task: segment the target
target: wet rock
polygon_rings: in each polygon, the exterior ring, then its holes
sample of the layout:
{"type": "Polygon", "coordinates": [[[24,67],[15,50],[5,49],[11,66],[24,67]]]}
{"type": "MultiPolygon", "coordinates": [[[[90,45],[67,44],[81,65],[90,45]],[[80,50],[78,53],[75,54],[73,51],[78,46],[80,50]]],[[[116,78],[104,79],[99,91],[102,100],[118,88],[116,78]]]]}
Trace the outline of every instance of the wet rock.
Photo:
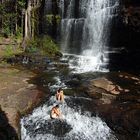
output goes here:
{"type": "Polygon", "coordinates": [[[32,124],[25,124],[25,126],[24,127],[29,129],[26,129],[30,131],[28,132],[27,133],[31,136],[35,136],[39,134],[53,134],[55,136],[62,137],[67,133],[69,133],[72,129],[72,128],[65,120],[53,119],[48,119],[50,120],[46,120],[43,124],[42,122],[39,126],[39,128],[35,128],[35,124],[31,123],[32,124]]]}
{"type": "Polygon", "coordinates": [[[116,99],[116,96],[111,94],[105,90],[101,88],[93,86],[90,86],[88,90],[87,89],[87,94],[94,99],[98,99],[103,102],[101,103],[103,104],[111,104],[112,101],[116,99]]]}
{"type": "Polygon", "coordinates": [[[87,88],[86,92],[89,96],[93,98],[98,99],[102,98],[102,94],[103,92],[106,93],[106,91],[100,88],[98,88],[92,85],[91,85],[87,88]]]}
{"type": "Polygon", "coordinates": [[[69,81],[65,84],[68,86],[72,87],[76,87],[80,86],[81,83],[77,80],[72,80],[70,81],[69,81]]]}

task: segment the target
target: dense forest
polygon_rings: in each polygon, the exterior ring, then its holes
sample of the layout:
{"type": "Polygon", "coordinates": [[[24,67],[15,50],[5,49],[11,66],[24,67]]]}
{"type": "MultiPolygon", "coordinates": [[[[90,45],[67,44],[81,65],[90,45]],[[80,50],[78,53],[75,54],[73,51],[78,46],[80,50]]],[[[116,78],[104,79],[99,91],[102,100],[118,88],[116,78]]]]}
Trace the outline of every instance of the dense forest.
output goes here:
{"type": "Polygon", "coordinates": [[[1,0],[0,3],[0,34],[4,34],[3,35],[8,37],[13,35],[18,36],[20,35],[27,36],[29,35],[27,30],[29,29],[32,33],[30,34],[32,37],[34,33],[33,29],[32,32],[29,26],[30,26],[36,22],[37,22],[37,20],[35,16],[33,15],[35,10],[36,10],[35,8],[39,7],[39,1],[35,0],[32,1],[28,0],[1,0]],[[32,23],[28,23],[28,17],[31,18],[32,16],[32,21],[29,21],[32,23]]]}
{"type": "MultiPolygon", "coordinates": [[[[29,50],[32,51],[37,51],[38,46],[41,46],[45,52],[49,54],[50,55],[54,55],[56,52],[58,55],[58,47],[54,41],[51,36],[53,34],[46,34],[42,36],[44,32],[45,28],[43,30],[44,18],[45,17],[44,12],[45,0],[1,0],[0,3],[0,44],[3,45],[6,43],[8,45],[12,45],[16,44],[25,51],[25,50],[29,45],[29,50]],[[8,42],[7,40],[5,41],[6,38],[9,38],[8,42]]],[[[51,15],[46,17],[46,18],[51,25],[56,25],[56,20],[57,20],[55,15],[51,15]]],[[[11,52],[11,54],[15,54],[17,52],[14,50],[16,52],[11,52]]],[[[55,32],[56,30],[57,29],[53,28],[55,32]]],[[[6,49],[7,47],[9,51],[9,49],[7,46],[6,49]]],[[[55,14],[55,9],[54,12],[55,14]]]]}
{"type": "Polygon", "coordinates": [[[21,0],[15,0],[17,1],[13,0],[12,1],[10,0],[1,0],[0,3],[0,33],[4,35],[6,37],[13,35],[17,35],[23,33],[23,28],[24,22],[23,24],[24,17],[25,5],[25,1],[21,0]]]}
{"type": "MultiPolygon", "coordinates": [[[[36,36],[37,35],[46,34],[46,32],[54,38],[56,39],[57,37],[57,25],[61,18],[60,15],[61,13],[58,12],[59,7],[58,2],[60,2],[56,0],[52,0],[51,5],[51,12],[48,6],[48,8],[49,14],[45,13],[44,9],[46,1],[44,0],[1,0],[0,3],[0,35],[6,37],[10,36],[14,36],[18,38],[22,37],[27,38],[31,38],[36,36]],[[47,26],[44,24],[49,24],[50,22],[51,26],[47,26]],[[44,26],[49,28],[48,29],[44,28],[44,26]],[[47,22],[49,23],[44,23],[47,22]]],[[[124,43],[127,43],[127,42],[125,38],[129,38],[128,34],[129,30],[135,37],[140,31],[139,16],[140,14],[139,9],[139,5],[140,5],[138,0],[120,0],[120,4],[121,4],[119,11],[120,11],[120,15],[118,21],[117,20],[115,24],[117,24],[117,30],[113,29],[112,32],[113,36],[123,34],[121,37],[124,38],[119,40],[116,41],[113,37],[111,43],[114,41],[113,45],[119,43],[117,42],[122,42],[117,45],[122,45],[124,39],[124,43]],[[123,30],[121,34],[119,29],[123,30]],[[118,33],[113,33],[116,32],[118,33]]],[[[137,37],[132,39],[136,40],[133,43],[137,45],[139,44],[138,41],[137,37]]],[[[130,43],[131,44],[132,43],[128,41],[128,47],[130,43]]],[[[77,4],[77,6],[77,11],[79,8],[77,4]]],[[[75,16],[78,17],[77,13],[75,16]]],[[[114,28],[114,25],[111,27],[114,28]]],[[[49,0],[48,3],[50,3],[49,0]]],[[[67,5],[64,6],[67,7],[67,5]]]]}

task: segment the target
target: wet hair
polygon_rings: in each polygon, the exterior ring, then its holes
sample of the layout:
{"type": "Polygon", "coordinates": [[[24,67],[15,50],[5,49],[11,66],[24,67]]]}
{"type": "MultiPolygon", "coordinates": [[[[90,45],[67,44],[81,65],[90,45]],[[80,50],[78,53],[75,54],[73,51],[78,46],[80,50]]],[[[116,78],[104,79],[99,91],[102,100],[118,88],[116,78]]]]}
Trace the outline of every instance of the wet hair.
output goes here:
{"type": "Polygon", "coordinates": [[[59,105],[58,104],[54,107],[59,108],[59,105]]]}
{"type": "Polygon", "coordinates": [[[63,91],[62,88],[60,88],[57,90],[58,92],[63,91]]]}

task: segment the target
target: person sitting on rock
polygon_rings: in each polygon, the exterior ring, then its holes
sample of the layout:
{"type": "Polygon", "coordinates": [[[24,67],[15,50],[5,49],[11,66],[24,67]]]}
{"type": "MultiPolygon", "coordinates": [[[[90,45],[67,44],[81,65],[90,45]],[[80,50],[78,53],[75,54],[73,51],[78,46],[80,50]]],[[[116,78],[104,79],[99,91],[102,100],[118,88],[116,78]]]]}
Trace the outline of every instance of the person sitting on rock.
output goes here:
{"type": "Polygon", "coordinates": [[[64,102],[64,93],[62,89],[63,88],[59,88],[57,91],[56,96],[56,100],[63,102],[64,102]]]}
{"type": "Polygon", "coordinates": [[[51,112],[50,116],[52,119],[61,118],[62,118],[61,111],[60,113],[59,105],[54,106],[51,110],[51,112]]]}

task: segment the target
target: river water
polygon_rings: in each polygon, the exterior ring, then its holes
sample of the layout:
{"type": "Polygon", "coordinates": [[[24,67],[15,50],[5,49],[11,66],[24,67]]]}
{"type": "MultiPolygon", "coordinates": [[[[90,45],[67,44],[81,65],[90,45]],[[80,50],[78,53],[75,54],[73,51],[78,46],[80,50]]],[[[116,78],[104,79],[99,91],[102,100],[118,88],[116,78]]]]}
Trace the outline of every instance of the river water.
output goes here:
{"type": "MultiPolygon", "coordinates": [[[[21,132],[22,140],[114,140],[116,139],[112,132],[105,122],[101,120],[98,116],[93,116],[91,112],[85,111],[81,111],[82,106],[80,106],[73,101],[77,100],[75,101],[80,101],[80,98],[76,99],[73,99],[73,97],[67,96],[65,97],[65,101],[63,105],[62,104],[60,108],[63,115],[63,119],[59,120],[55,119],[57,120],[50,119],[50,111],[51,109],[56,103],[54,96],[52,96],[45,104],[41,106],[34,110],[32,114],[26,117],[24,117],[21,121],[21,132]]],[[[91,99],[83,98],[83,100],[89,100],[91,99]]]]}
{"type": "Polygon", "coordinates": [[[75,83],[70,83],[81,75],[81,81],[86,82],[86,78],[88,80],[97,77],[93,74],[85,73],[85,68],[81,74],[77,73],[80,70],[75,66],[71,67],[71,59],[68,58],[72,55],[64,55],[59,61],[55,62],[50,62],[41,74],[38,80],[44,89],[49,89],[49,93],[50,95],[42,105],[35,109],[34,109],[32,113],[25,117],[21,118],[21,139],[24,140],[115,140],[117,139],[114,133],[107,125],[98,115],[97,113],[92,111],[93,100],[87,96],[83,96],[82,93],[77,93],[80,85],[78,85],[75,83]],[[57,104],[57,102],[54,95],[56,91],[59,87],[63,88],[65,92],[65,102],[60,105],[60,109],[63,115],[63,119],[59,120],[59,119],[54,120],[50,118],[50,111],[53,106],[57,104]]]}
{"type": "MultiPolygon", "coordinates": [[[[115,140],[117,139],[114,133],[100,117],[98,117],[98,114],[90,109],[93,105],[92,99],[86,96],[81,96],[85,94],[81,92],[80,96],[77,96],[78,89],[81,85],[78,83],[85,82],[86,85],[86,79],[91,80],[97,77],[93,74],[96,72],[105,72],[109,71],[108,67],[107,67],[109,60],[108,56],[109,52],[109,46],[108,44],[110,32],[110,28],[112,20],[117,14],[117,10],[119,5],[118,0],[115,1],[111,0],[78,0],[80,1],[72,0],[67,1],[63,0],[60,0],[59,6],[62,20],[61,21],[60,29],[61,35],[61,49],[64,55],[60,61],[56,63],[50,63],[39,78],[44,89],[47,88],[49,89],[50,96],[43,105],[37,108],[29,115],[21,119],[21,136],[22,140],[115,140]],[[65,88],[65,102],[60,107],[63,115],[63,119],[59,120],[54,120],[50,119],[50,111],[53,106],[57,104],[54,94],[59,87],[65,88]],[[90,72],[89,76],[85,75],[90,72]],[[85,78],[80,78],[83,76],[85,78]],[[68,91],[72,91],[68,93],[68,91]]],[[[51,5],[51,1],[46,1],[46,8],[48,4],[51,5]]],[[[44,9],[48,11],[48,8],[44,9]]]]}

